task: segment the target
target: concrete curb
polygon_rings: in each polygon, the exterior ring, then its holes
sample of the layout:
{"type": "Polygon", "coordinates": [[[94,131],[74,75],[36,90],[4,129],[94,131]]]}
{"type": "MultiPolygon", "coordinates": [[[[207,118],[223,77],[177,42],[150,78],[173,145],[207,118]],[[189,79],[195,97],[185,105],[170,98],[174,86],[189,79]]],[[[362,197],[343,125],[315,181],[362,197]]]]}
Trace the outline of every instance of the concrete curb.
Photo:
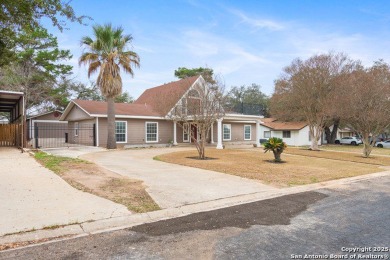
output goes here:
{"type": "Polygon", "coordinates": [[[8,235],[0,237],[0,245],[32,241],[36,241],[40,244],[50,243],[63,240],[95,234],[113,231],[128,228],[142,224],[154,222],[167,219],[180,217],[196,213],[214,210],[232,206],[270,199],[277,197],[326,188],[338,187],[375,178],[390,176],[390,170],[366,175],[347,178],[302,186],[297,186],[290,188],[286,188],[271,192],[267,191],[243,195],[181,206],[174,208],[170,208],[152,212],[136,214],[131,215],[98,220],[91,222],[87,222],[79,224],[75,224],[51,230],[39,230],[30,232],[8,235]],[[41,243],[38,241],[52,239],[52,241],[41,243]],[[67,238],[60,238],[65,236],[67,238]]]}

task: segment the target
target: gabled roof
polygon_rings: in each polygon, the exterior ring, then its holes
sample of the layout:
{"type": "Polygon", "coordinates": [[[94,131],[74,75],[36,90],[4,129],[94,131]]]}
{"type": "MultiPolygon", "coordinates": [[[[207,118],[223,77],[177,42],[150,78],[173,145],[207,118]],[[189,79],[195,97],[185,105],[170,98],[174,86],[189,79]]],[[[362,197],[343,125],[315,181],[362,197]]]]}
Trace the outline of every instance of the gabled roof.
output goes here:
{"type": "Polygon", "coordinates": [[[162,116],[168,115],[168,113],[194,84],[201,76],[193,76],[173,82],[169,83],[163,85],[148,89],[133,103],[136,104],[140,104],[150,106],[157,112],[162,116]]]}
{"type": "MultiPolygon", "coordinates": [[[[98,101],[82,100],[72,100],[67,107],[64,112],[60,119],[60,120],[64,120],[73,107],[77,106],[85,112],[88,116],[95,117],[107,117],[107,102],[98,101]]],[[[130,103],[132,104],[124,103],[115,103],[115,111],[116,117],[160,117],[159,113],[154,111],[151,106],[136,104],[130,103]]]]}
{"type": "MultiPolygon", "coordinates": [[[[133,103],[129,104],[123,103],[115,103],[115,112],[117,117],[165,117],[171,109],[176,105],[185,94],[195,83],[202,76],[194,76],[145,90],[141,96],[133,103]]],[[[107,116],[107,103],[99,101],[79,100],[73,100],[68,105],[60,119],[60,120],[64,120],[75,104],[89,116],[94,117],[98,116],[103,117],[107,116]]]]}
{"type": "Polygon", "coordinates": [[[306,122],[294,122],[278,121],[277,119],[271,118],[265,118],[260,120],[262,121],[261,125],[265,126],[273,130],[299,130],[303,128],[308,125],[306,122]]]}
{"type": "Polygon", "coordinates": [[[46,115],[53,113],[59,113],[59,115],[62,115],[63,111],[58,110],[54,110],[54,111],[45,112],[43,113],[34,115],[27,117],[27,119],[31,119],[46,115]]]}

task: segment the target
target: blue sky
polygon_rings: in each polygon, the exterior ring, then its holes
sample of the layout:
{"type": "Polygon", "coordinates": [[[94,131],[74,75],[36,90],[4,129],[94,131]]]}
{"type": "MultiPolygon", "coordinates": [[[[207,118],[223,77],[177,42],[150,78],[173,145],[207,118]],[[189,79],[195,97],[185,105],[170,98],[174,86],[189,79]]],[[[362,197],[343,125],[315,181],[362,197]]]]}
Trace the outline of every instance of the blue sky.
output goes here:
{"type": "MultiPolygon", "coordinates": [[[[141,68],[135,70],[134,78],[123,75],[123,87],[136,99],[145,89],[176,80],[173,71],[179,67],[193,68],[202,66],[211,68],[224,80],[227,91],[232,86],[248,85],[252,83],[260,84],[264,93],[271,95],[274,89],[273,82],[281,74],[283,67],[290,64],[292,60],[299,57],[305,59],[312,55],[331,51],[347,53],[352,59],[360,59],[367,67],[380,58],[390,63],[390,1],[362,1],[356,0],[328,1],[205,1],[191,0],[141,1],[73,0],[71,4],[78,15],[87,15],[92,17],[94,21],[87,21],[89,26],[68,23],[68,30],[61,33],[57,30],[49,29],[58,38],[60,48],[70,49],[74,57],[69,63],[74,66],[74,74],[77,80],[87,83],[86,68],[78,66],[78,58],[83,50],[80,46],[81,36],[92,35],[91,25],[111,22],[115,26],[121,25],[127,34],[133,34],[133,51],[137,52],[141,59],[141,68]]],[[[98,75],[93,75],[91,79],[95,79],[98,75]]]]}

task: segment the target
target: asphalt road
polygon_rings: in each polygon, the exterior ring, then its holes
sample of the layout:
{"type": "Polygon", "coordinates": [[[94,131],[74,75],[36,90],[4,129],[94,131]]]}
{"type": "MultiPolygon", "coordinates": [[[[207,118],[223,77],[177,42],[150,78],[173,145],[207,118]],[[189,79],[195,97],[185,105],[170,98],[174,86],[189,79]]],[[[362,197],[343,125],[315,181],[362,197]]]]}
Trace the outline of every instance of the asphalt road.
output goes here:
{"type": "Polygon", "coordinates": [[[208,212],[194,214],[187,216],[143,225],[123,230],[14,250],[0,253],[0,259],[388,259],[390,246],[390,177],[383,177],[330,189],[326,189],[281,197],[208,212]]]}

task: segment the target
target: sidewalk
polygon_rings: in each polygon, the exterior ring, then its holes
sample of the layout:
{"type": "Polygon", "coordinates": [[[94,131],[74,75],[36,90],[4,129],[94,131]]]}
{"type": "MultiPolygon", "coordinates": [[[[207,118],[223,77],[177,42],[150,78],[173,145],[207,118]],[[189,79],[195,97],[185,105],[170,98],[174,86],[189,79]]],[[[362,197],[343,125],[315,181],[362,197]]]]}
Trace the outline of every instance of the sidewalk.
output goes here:
{"type": "Polygon", "coordinates": [[[265,192],[243,195],[199,203],[161,210],[153,212],[103,219],[92,222],[86,222],[79,224],[72,225],[52,230],[39,230],[32,232],[18,234],[0,237],[0,245],[10,244],[15,242],[23,244],[23,242],[30,241],[42,242],[52,239],[49,243],[63,239],[75,238],[100,233],[123,229],[142,224],[172,218],[180,217],[194,213],[207,211],[263,200],[269,199],[286,195],[321,189],[347,186],[356,182],[377,178],[390,178],[390,171],[386,171],[377,173],[331,181],[321,183],[282,189],[272,192],[265,192]]]}
{"type": "Polygon", "coordinates": [[[20,232],[59,225],[67,225],[71,223],[80,223],[119,216],[127,216],[131,214],[126,207],[88,193],[77,190],[72,187],[61,178],[42,166],[32,157],[27,153],[21,153],[18,149],[10,147],[0,147],[0,159],[1,163],[0,174],[0,213],[1,219],[0,232],[0,236],[10,233],[20,232]]]}

